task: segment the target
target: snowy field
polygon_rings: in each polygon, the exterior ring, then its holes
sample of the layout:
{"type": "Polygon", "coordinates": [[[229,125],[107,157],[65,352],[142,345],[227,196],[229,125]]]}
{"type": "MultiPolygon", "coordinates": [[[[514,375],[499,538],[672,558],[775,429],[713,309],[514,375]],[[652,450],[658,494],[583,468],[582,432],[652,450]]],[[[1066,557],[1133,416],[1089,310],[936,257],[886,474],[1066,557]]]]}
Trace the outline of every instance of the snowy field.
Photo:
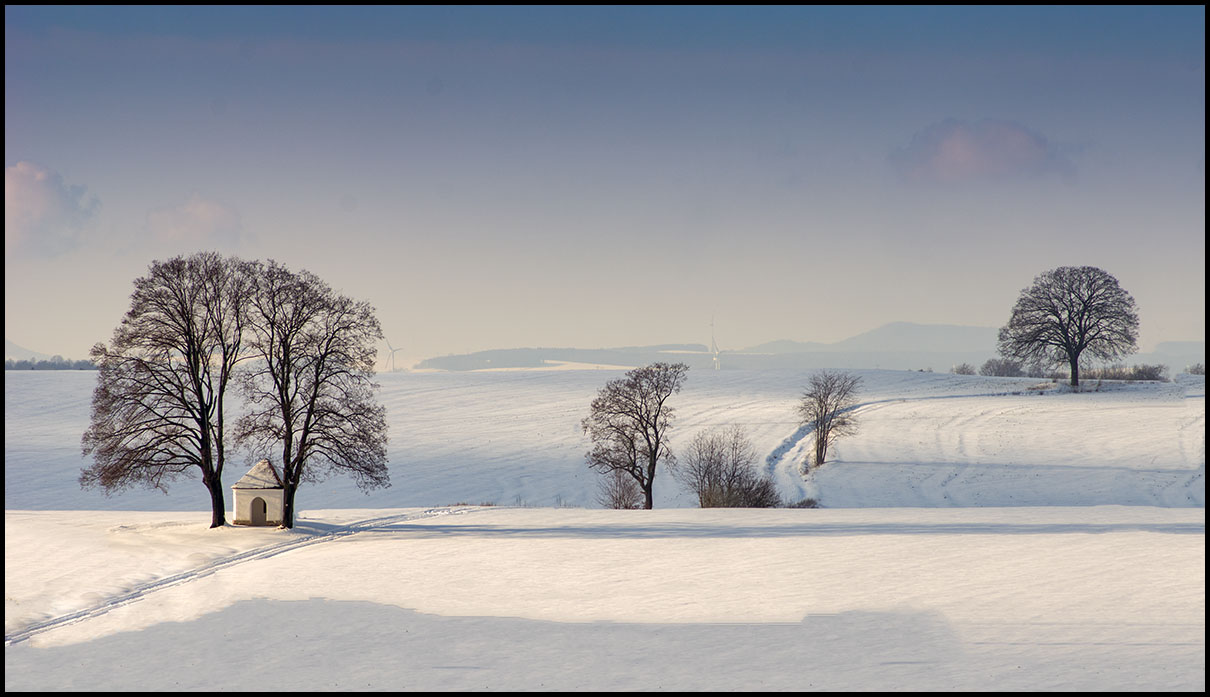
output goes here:
{"type": "MultiPolygon", "coordinates": [[[[743,424],[788,501],[816,497],[821,509],[703,510],[668,477],[657,478],[655,511],[604,511],[595,505],[596,478],[582,463],[588,444],[578,425],[597,390],[620,370],[380,374],[390,427],[391,488],[365,496],[344,479],[300,489],[300,523],[294,530],[209,528],[208,498],[198,481],[178,481],[169,495],[138,490],[111,497],[78,488],[79,438],[86,426],[93,373],[8,371],[5,382],[5,689],[746,690],[1205,690],[1205,378],[1180,375],[1175,383],[1102,386],[1079,394],[1038,380],[865,370],[859,432],[835,446],[835,459],[804,482],[798,471],[811,439],[793,417],[806,373],[691,371],[676,407],[675,447],[703,428],[743,424]]],[[[242,461],[225,475],[232,483],[245,471],[242,461]]]]}

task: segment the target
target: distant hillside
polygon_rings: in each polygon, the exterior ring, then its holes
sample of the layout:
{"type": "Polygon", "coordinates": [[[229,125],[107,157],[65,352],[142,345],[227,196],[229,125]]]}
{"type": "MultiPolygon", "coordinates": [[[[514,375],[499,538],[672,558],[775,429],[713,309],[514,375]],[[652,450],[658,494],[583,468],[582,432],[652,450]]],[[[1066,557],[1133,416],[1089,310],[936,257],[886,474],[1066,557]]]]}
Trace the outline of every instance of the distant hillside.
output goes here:
{"type": "Polygon", "coordinates": [[[88,359],[68,359],[58,355],[51,356],[24,348],[6,339],[6,347],[5,370],[93,370],[97,367],[88,359]]]}
{"type": "Polygon", "coordinates": [[[5,343],[5,358],[16,360],[49,360],[53,356],[27,349],[14,343],[6,338],[5,343]]]}
{"type": "Polygon", "coordinates": [[[832,344],[815,342],[775,341],[744,349],[743,353],[769,353],[838,352],[942,352],[950,353],[975,351],[989,353],[989,357],[995,353],[998,330],[994,328],[953,325],[934,325],[903,322],[894,322],[832,344]]]}
{"type": "Polygon", "coordinates": [[[832,345],[818,342],[801,342],[789,340],[777,340],[740,350],[744,353],[788,354],[831,350],[832,345]]]}
{"type": "Polygon", "coordinates": [[[883,369],[947,371],[954,366],[963,363],[979,365],[996,354],[997,329],[956,325],[937,325],[894,322],[832,344],[816,342],[776,341],[725,354],[720,360],[724,368],[761,369],[879,368],[883,369]]]}
{"type": "Polygon", "coordinates": [[[998,335],[998,328],[951,325],[935,325],[895,322],[855,336],[832,345],[831,350],[854,351],[951,352],[981,351],[995,353],[998,335]]]}
{"type": "MultiPolygon", "coordinates": [[[[894,322],[834,343],[777,340],[740,350],[720,352],[720,364],[723,369],[761,370],[766,369],[811,370],[826,368],[854,369],[929,370],[945,373],[955,366],[966,362],[976,367],[997,355],[998,328],[955,325],[894,322]]],[[[600,349],[548,348],[501,349],[427,359],[418,364],[416,368],[460,371],[509,368],[539,368],[565,362],[595,365],[632,367],[659,361],[682,361],[694,369],[710,369],[714,367],[713,356],[702,344],[671,344],[665,345],[600,349]]],[[[1165,342],[1158,345],[1155,352],[1126,357],[1122,362],[1128,365],[1161,363],[1168,366],[1171,374],[1179,373],[1189,365],[1205,361],[1205,342],[1165,342]]]]}
{"type": "Polygon", "coordinates": [[[466,354],[429,358],[416,365],[417,369],[451,370],[455,371],[516,368],[540,368],[563,362],[613,366],[638,366],[658,361],[687,363],[692,367],[709,366],[711,359],[706,347],[700,344],[670,344],[641,347],[628,347],[601,349],[552,348],[523,348],[490,350],[466,354]]]}
{"type": "Polygon", "coordinates": [[[1181,341],[1179,342],[1162,342],[1157,344],[1153,352],[1137,354],[1122,362],[1129,364],[1160,364],[1167,365],[1170,369],[1170,374],[1180,373],[1188,367],[1198,363],[1205,364],[1205,341],[1181,341]]]}
{"type": "MultiPolygon", "coordinates": [[[[721,351],[720,362],[723,369],[779,369],[872,368],[947,371],[954,365],[965,362],[977,365],[996,355],[996,329],[992,328],[895,322],[833,344],[779,340],[737,351],[721,351]]],[[[713,355],[701,343],[601,349],[545,348],[502,349],[426,359],[417,365],[417,369],[468,370],[511,368],[537,368],[563,362],[618,366],[638,366],[657,361],[677,360],[695,369],[710,369],[714,367],[713,355]]]]}
{"type": "Polygon", "coordinates": [[[1175,341],[1173,342],[1162,342],[1156,345],[1153,353],[1158,354],[1185,355],[1198,356],[1205,357],[1205,341],[1175,341]]]}

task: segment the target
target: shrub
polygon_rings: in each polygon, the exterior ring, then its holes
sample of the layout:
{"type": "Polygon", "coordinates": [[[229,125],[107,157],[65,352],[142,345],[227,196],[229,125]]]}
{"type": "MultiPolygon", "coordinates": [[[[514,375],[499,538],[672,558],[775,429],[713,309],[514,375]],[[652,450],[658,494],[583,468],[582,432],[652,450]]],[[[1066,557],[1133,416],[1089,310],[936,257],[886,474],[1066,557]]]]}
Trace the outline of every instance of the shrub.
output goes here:
{"type": "Polygon", "coordinates": [[[641,508],[644,501],[643,493],[634,479],[623,470],[615,470],[602,473],[598,487],[597,501],[605,508],[630,510],[641,508]]]}
{"type": "Polygon", "coordinates": [[[1010,359],[1000,358],[992,358],[985,362],[979,371],[980,375],[987,376],[1014,377],[1023,377],[1025,374],[1022,362],[1010,359]]]}
{"type": "Polygon", "coordinates": [[[747,507],[754,508],[775,507],[782,504],[775,485],[769,477],[757,471],[758,456],[742,427],[733,426],[721,432],[702,431],[697,434],[685,453],[672,467],[673,476],[689,491],[697,495],[700,507],[747,507]]]}
{"type": "Polygon", "coordinates": [[[1185,372],[1192,375],[1205,375],[1204,364],[1198,363],[1187,367],[1185,372]]]}
{"type": "Polygon", "coordinates": [[[1168,366],[1161,364],[1152,365],[1148,364],[1140,364],[1132,367],[1130,380],[1147,380],[1168,382],[1168,376],[1167,378],[1168,366]]]}
{"type": "Polygon", "coordinates": [[[962,363],[953,367],[951,371],[952,373],[960,375],[976,375],[976,369],[972,364],[966,363],[962,363]]]}
{"type": "Polygon", "coordinates": [[[1167,375],[1168,367],[1162,364],[1151,365],[1147,364],[1140,364],[1128,367],[1122,364],[1115,364],[1098,368],[1087,369],[1083,373],[1090,378],[1100,380],[1143,381],[1168,381],[1167,375]]]}

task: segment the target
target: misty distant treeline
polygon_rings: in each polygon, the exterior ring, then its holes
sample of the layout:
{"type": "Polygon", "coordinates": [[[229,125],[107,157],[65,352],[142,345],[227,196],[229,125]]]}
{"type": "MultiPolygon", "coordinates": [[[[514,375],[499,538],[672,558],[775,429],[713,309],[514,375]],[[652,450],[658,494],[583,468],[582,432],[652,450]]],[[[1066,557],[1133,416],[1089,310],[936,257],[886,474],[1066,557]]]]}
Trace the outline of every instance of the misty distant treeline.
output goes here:
{"type": "Polygon", "coordinates": [[[56,355],[46,360],[36,360],[24,359],[20,360],[6,359],[5,364],[5,370],[96,370],[97,366],[88,359],[74,360],[69,360],[56,355]]]}

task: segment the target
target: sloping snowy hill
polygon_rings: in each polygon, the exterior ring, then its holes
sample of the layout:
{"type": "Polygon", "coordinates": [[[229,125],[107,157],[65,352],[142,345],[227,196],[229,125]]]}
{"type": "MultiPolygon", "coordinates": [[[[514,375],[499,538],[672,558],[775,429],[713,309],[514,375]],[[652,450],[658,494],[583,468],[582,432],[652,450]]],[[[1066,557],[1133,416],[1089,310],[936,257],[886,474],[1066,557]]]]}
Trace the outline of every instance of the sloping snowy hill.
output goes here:
{"type": "MultiPolygon", "coordinates": [[[[789,501],[812,496],[828,507],[896,506],[1125,505],[1205,506],[1205,376],[1179,376],[1175,383],[1090,384],[1079,395],[1046,381],[916,372],[863,370],[859,433],[838,443],[833,460],[804,482],[799,473],[811,436],[796,421],[795,406],[808,372],[690,371],[684,390],[670,401],[677,412],[673,445],[687,442],[699,429],[739,424],[746,429],[789,501]]],[[[373,508],[473,504],[595,507],[597,476],[583,464],[588,442],[579,424],[596,392],[620,370],[403,373],[380,374],[380,400],[388,409],[392,487],[365,495],[345,478],[301,488],[300,508],[373,508]]],[[[9,371],[5,381],[5,509],[195,510],[209,505],[198,480],[178,481],[167,494],[135,489],[109,497],[75,484],[82,465],[79,440],[87,425],[94,372],[9,371]]],[[[665,474],[656,478],[656,507],[692,507],[696,503],[665,474]]],[[[251,463],[235,457],[224,477],[234,483],[251,463]]]]}

